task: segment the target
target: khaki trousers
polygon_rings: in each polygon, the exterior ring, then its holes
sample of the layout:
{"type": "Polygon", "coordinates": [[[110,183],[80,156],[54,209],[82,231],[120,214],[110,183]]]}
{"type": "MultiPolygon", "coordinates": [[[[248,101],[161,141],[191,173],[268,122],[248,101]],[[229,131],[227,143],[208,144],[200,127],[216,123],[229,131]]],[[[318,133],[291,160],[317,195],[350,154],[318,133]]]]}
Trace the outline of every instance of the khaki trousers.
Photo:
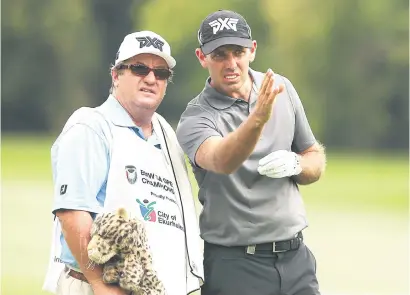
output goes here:
{"type": "Polygon", "coordinates": [[[94,294],[90,285],[90,284],[74,278],[68,275],[67,272],[63,271],[60,275],[60,277],[57,284],[57,295],[94,295],[94,294]]]}

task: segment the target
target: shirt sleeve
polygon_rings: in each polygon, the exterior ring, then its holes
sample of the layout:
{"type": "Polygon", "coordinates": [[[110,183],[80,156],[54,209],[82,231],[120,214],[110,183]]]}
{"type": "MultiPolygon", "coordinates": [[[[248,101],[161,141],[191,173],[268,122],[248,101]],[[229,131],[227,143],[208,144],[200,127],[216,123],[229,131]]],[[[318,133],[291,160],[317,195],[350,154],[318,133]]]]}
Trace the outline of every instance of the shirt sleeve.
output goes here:
{"type": "Polygon", "coordinates": [[[304,151],[313,145],[316,141],[315,137],[312,131],[310,126],[303,106],[299,96],[296,90],[292,84],[289,80],[285,78],[285,85],[295,110],[295,127],[294,136],[292,144],[292,152],[300,153],[304,151]]]}
{"type": "Polygon", "coordinates": [[[53,178],[54,182],[54,192],[53,215],[57,209],[67,209],[88,211],[94,213],[98,213],[101,206],[97,200],[97,196],[100,190],[107,179],[109,160],[107,143],[100,134],[88,126],[83,124],[75,124],[58,138],[51,150],[53,178]]]}
{"type": "Polygon", "coordinates": [[[179,143],[191,162],[196,166],[195,157],[196,153],[201,144],[208,138],[214,136],[222,137],[221,135],[217,130],[215,120],[213,115],[202,107],[197,105],[188,105],[188,106],[181,116],[176,132],[177,138],[179,143]]]}

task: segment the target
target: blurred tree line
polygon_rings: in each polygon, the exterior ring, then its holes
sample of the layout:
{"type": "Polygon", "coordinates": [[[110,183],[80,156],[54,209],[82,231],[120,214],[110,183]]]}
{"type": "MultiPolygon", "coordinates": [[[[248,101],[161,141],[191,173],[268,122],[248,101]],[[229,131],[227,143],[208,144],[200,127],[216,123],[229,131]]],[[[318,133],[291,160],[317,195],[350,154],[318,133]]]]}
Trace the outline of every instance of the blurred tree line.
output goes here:
{"type": "Polygon", "coordinates": [[[258,1],[226,0],[189,1],[185,0],[159,1],[151,0],[77,0],[63,1],[41,0],[9,0],[2,3],[2,130],[8,132],[44,132],[56,134],[73,111],[81,106],[95,106],[101,104],[107,97],[111,82],[109,70],[123,37],[130,32],[140,30],[154,30],[169,41],[177,61],[174,83],[169,85],[166,97],[158,111],[175,125],[186,105],[203,87],[207,74],[197,62],[194,51],[197,46],[197,31],[202,20],[211,12],[218,9],[232,9],[242,14],[251,26],[253,38],[258,42],[257,57],[251,67],[263,72],[270,68],[290,79],[295,86],[303,102],[311,125],[318,139],[328,147],[364,149],[407,148],[409,140],[408,123],[409,43],[408,0],[381,1],[365,0],[322,1],[318,0],[297,1],[263,0],[258,1]]]}

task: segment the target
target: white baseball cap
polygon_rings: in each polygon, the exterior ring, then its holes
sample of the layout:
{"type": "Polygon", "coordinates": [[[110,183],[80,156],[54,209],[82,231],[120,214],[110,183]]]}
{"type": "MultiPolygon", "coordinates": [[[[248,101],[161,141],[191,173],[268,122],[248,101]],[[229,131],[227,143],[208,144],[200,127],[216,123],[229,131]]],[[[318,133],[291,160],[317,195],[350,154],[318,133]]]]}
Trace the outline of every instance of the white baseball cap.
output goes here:
{"type": "Polygon", "coordinates": [[[139,31],[127,35],[124,39],[120,46],[116,56],[115,65],[117,65],[121,62],[139,54],[147,53],[156,55],[163,58],[171,69],[176,65],[176,61],[171,55],[171,50],[170,46],[166,40],[159,35],[151,31],[139,31]]]}

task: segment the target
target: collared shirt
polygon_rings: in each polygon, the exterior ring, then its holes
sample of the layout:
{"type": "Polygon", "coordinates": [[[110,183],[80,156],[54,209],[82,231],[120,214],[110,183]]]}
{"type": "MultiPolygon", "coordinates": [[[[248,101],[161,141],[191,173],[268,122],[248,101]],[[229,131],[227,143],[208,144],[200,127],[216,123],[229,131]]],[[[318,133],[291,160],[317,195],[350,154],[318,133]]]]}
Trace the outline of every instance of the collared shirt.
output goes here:
{"type": "MultiPolygon", "coordinates": [[[[81,115],[81,108],[70,117],[61,133],[51,148],[51,157],[54,187],[54,194],[53,213],[59,209],[81,210],[91,212],[93,217],[104,204],[107,178],[110,165],[109,147],[113,138],[104,117],[108,119],[115,125],[133,130],[137,136],[145,139],[141,128],[135,125],[131,118],[114,96],[110,95],[102,105],[96,108],[103,116],[96,113],[90,116],[90,112],[86,112],[86,115],[81,115]]],[[[79,267],[67,245],[63,235],[61,235],[62,251],[60,259],[71,267],[79,271],[79,267]]],[[[147,140],[155,146],[161,148],[157,137],[154,132],[147,140]]]]}
{"type": "MultiPolygon", "coordinates": [[[[311,130],[299,97],[290,81],[283,76],[275,75],[275,86],[285,83],[285,91],[277,96],[273,108],[271,117],[264,127],[261,136],[252,153],[235,172],[228,175],[215,173],[201,168],[195,162],[195,155],[202,143],[211,136],[224,137],[235,131],[249,116],[256,104],[258,93],[264,77],[263,73],[250,70],[254,83],[249,102],[224,95],[211,86],[208,78],[202,92],[188,104],[180,119],[176,132],[179,143],[190,159],[199,188],[198,198],[203,205],[200,220],[201,236],[206,242],[228,246],[242,246],[288,239],[307,226],[304,205],[296,183],[290,177],[275,179],[260,175],[257,170],[259,160],[274,151],[283,150],[298,152],[304,151],[315,143],[315,138],[311,130]]],[[[237,146],[247,143],[237,142],[237,146]]]]}

